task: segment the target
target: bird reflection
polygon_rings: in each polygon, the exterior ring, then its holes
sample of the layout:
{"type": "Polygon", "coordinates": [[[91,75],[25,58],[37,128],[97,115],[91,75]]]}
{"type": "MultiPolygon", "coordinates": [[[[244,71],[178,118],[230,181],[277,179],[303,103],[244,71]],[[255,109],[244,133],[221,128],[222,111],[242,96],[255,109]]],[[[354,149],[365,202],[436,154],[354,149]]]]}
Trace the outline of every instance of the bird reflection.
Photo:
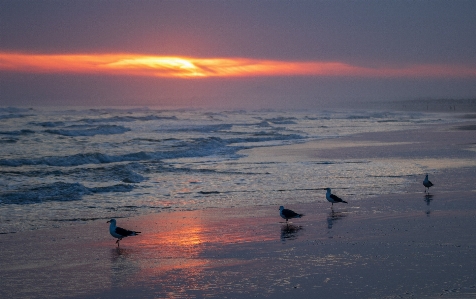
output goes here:
{"type": "Polygon", "coordinates": [[[136,255],[133,250],[117,247],[110,250],[110,257],[111,261],[110,265],[111,269],[110,276],[110,280],[113,288],[118,288],[124,285],[125,282],[130,281],[133,276],[141,270],[140,265],[140,261],[133,257],[136,255]]]}
{"type": "Polygon", "coordinates": [[[426,199],[424,199],[428,206],[430,205],[430,203],[433,199],[433,195],[429,194],[426,194],[424,198],[426,199]]]}
{"type": "Polygon", "coordinates": [[[122,259],[126,258],[130,255],[130,251],[131,250],[118,247],[111,249],[111,257],[112,261],[117,261],[118,259],[122,259]]]}
{"type": "Polygon", "coordinates": [[[428,207],[427,211],[425,212],[427,216],[430,216],[431,211],[429,205],[430,207],[430,203],[433,199],[433,195],[432,195],[428,193],[429,194],[425,194],[424,200],[426,203],[428,207]]]}
{"type": "Polygon", "coordinates": [[[347,216],[342,212],[336,212],[333,210],[332,209],[327,218],[328,228],[329,229],[331,229],[333,226],[335,221],[339,220],[347,216]]]}
{"type": "Polygon", "coordinates": [[[281,239],[282,241],[289,240],[293,240],[297,238],[297,233],[303,228],[302,226],[298,226],[291,224],[286,224],[281,227],[281,239]]]}

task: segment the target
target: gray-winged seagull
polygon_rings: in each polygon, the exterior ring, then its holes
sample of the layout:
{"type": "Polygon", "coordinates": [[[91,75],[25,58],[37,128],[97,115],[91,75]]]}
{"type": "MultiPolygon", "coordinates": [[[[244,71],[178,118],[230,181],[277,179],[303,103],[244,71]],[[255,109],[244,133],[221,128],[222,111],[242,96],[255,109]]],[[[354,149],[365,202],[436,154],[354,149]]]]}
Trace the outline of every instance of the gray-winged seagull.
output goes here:
{"type": "Polygon", "coordinates": [[[337,203],[341,202],[344,203],[348,203],[337,196],[333,194],[331,194],[331,189],[329,188],[327,188],[326,199],[330,202],[332,203],[332,207],[333,205],[333,203],[337,203]]]}
{"type": "Polygon", "coordinates": [[[126,237],[131,236],[135,236],[139,234],[141,232],[133,231],[132,231],[119,227],[116,226],[116,220],[114,219],[110,219],[112,220],[107,221],[107,223],[110,223],[109,231],[110,233],[113,237],[118,239],[116,242],[119,247],[119,241],[126,237]]]}
{"type": "MultiPolygon", "coordinates": [[[[423,182],[423,185],[428,189],[428,193],[429,193],[429,189],[432,185],[433,187],[433,183],[428,180],[428,175],[427,173],[423,182]]],[[[425,194],[427,190],[425,188],[425,194]]]]}
{"type": "Polygon", "coordinates": [[[287,209],[286,209],[282,206],[281,205],[279,209],[280,211],[280,216],[287,221],[286,222],[287,224],[288,219],[296,218],[300,218],[305,215],[301,214],[299,214],[291,210],[287,209]]]}

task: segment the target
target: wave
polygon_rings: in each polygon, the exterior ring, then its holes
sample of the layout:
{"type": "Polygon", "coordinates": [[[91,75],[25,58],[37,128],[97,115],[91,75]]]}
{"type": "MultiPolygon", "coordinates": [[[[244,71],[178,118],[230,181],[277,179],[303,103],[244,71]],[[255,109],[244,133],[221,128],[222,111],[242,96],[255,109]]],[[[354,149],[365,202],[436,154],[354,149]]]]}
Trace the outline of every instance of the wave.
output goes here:
{"type": "Polygon", "coordinates": [[[97,167],[92,169],[88,168],[80,168],[76,169],[79,175],[83,176],[88,179],[92,179],[96,182],[105,181],[103,182],[115,181],[119,181],[130,184],[133,183],[139,183],[146,180],[146,178],[135,171],[148,171],[148,168],[141,164],[136,162],[130,162],[132,163],[114,165],[110,166],[101,167],[97,167]]]}
{"type": "Polygon", "coordinates": [[[116,192],[128,192],[133,190],[135,186],[128,184],[121,184],[104,187],[97,187],[89,188],[79,183],[74,183],[56,182],[54,183],[32,188],[28,190],[7,193],[0,196],[0,203],[7,204],[28,204],[39,203],[47,201],[77,201],[82,199],[86,195],[90,195],[95,193],[116,192]]]}
{"type": "Polygon", "coordinates": [[[128,184],[118,184],[111,186],[103,187],[87,188],[93,193],[98,193],[117,192],[129,192],[133,190],[135,188],[134,185],[128,184]]]}
{"type": "Polygon", "coordinates": [[[31,122],[28,124],[33,125],[49,128],[61,127],[65,126],[65,123],[62,121],[48,121],[44,122],[31,122]]]}
{"type": "Polygon", "coordinates": [[[131,129],[121,126],[115,125],[104,125],[100,126],[87,128],[80,128],[70,127],[70,129],[57,129],[53,130],[51,129],[44,131],[51,134],[55,134],[59,135],[72,137],[79,136],[89,136],[102,135],[123,134],[131,129]]]}
{"type": "Polygon", "coordinates": [[[170,132],[193,132],[208,133],[224,131],[228,131],[232,129],[233,125],[231,124],[215,124],[217,125],[213,125],[193,126],[189,126],[178,128],[170,129],[166,131],[170,132]]]}
{"type": "Polygon", "coordinates": [[[148,115],[144,116],[116,116],[105,118],[88,118],[79,120],[80,122],[91,123],[117,122],[125,122],[146,121],[168,120],[175,120],[179,119],[175,116],[163,116],[151,115],[148,115]]]}
{"type": "Polygon", "coordinates": [[[4,144],[15,143],[19,140],[18,139],[10,138],[4,138],[0,139],[0,144],[4,144]]]}
{"type": "Polygon", "coordinates": [[[13,107],[0,107],[0,120],[3,120],[17,118],[21,118],[31,116],[32,109],[19,108],[13,107]]]}
{"type": "Polygon", "coordinates": [[[177,146],[170,150],[166,150],[153,152],[147,152],[143,151],[118,155],[110,155],[98,152],[77,154],[69,156],[44,157],[27,159],[0,159],[0,166],[7,166],[14,167],[40,165],[57,166],[63,167],[78,166],[88,164],[102,164],[120,162],[159,161],[165,159],[170,159],[213,156],[220,155],[233,158],[237,151],[255,146],[260,146],[260,143],[274,141],[300,140],[305,138],[298,134],[269,134],[249,137],[223,139],[218,137],[198,138],[187,141],[183,141],[177,146]]]}
{"type": "Polygon", "coordinates": [[[114,156],[101,153],[89,153],[58,157],[45,157],[34,159],[4,159],[0,160],[0,165],[13,167],[38,165],[57,166],[65,167],[89,164],[98,164],[133,161],[149,160],[153,158],[150,154],[143,152],[134,153],[114,156]]]}
{"type": "Polygon", "coordinates": [[[257,124],[255,124],[259,127],[272,127],[272,125],[267,121],[263,121],[257,124]]]}
{"type": "Polygon", "coordinates": [[[28,108],[10,107],[0,107],[0,113],[23,113],[30,112],[34,109],[28,108]]]}
{"type": "Polygon", "coordinates": [[[294,117],[283,117],[281,116],[279,117],[267,119],[265,121],[275,124],[297,124],[296,120],[298,119],[294,117]]]}
{"type": "Polygon", "coordinates": [[[22,129],[24,130],[10,131],[0,131],[0,135],[5,135],[16,136],[27,135],[34,134],[35,132],[35,131],[27,129],[22,129]]]}
{"type": "Polygon", "coordinates": [[[0,120],[4,120],[11,119],[27,117],[30,115],[17,114],[15,114],[1,115],[0,113],[0,120]]]}

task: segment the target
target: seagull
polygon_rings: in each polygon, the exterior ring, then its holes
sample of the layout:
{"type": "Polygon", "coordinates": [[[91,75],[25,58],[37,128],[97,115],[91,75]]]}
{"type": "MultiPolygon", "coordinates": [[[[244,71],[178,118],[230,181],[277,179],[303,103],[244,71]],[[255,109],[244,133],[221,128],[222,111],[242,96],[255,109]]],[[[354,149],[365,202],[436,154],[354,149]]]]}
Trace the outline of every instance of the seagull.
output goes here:
{"type": "Polygon", "coordinates": [[[284,219],[285,219],[287,224],[288,220],[289,219],[296,218],[300,218],[305,215],[301,214],[299,214],[291,210],[287,209],[286,209],[282,206],[281,205],[279,209],[280,211],[280,216],[284,219]]]}
{"type": "MultiPolygon", "coordinates": [[[[423,185],[428,189],[428,193],[429,193],[429,189],[432,185],[433,187],[433,183],[428,180],[428,175],[427,173],[423,182],[423,185]]],[[[425,194],[427,190],[425,188],[425,194]]]]}
{"type": "Polygon", "coordinates": [[[326,199],[330,202],[332,203],[332,207],[333,205],[333,203],[339,203],[337,202],[348,203],[337,196],[333,194],[331,194],[331,189],[329,188],[327,188],[326,199]]]}
{"type": "Polygon", "coordinates": [[[126,237],[131,236],[135,236],[139,234],[141,232],[132,231],[125,229],[116,226],[116,220],[114,219],[110,219],[112,220],[107,221],[107,223],[110,223],[109,231],[110,233],[113,237],[118,239],[116,242],[119,248],[119,241],[126,237]]]}

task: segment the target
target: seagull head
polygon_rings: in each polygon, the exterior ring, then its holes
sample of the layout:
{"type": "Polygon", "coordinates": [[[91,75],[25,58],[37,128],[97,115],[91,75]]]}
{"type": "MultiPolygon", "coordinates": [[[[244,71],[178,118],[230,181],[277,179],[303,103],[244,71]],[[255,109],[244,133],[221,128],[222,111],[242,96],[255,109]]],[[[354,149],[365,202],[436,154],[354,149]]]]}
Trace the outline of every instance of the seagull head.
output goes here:
{"type": "Polygon", "coordinates": [[[327,193],[331,193],[331,189],[330,188],[326,188],[327,192],[327,193]]]}
{"type": "Polygon", "coordinates": [[[107,223],[112,223],[110,224],[116,225],[116,220],[114,219],[110,219],[112,220],[107,221],[107,223]]]}
{"type": "Polygon", "coordinates": [[[281,205],[279,209],[280,211],[284,210],[284,207],[282,206],[281,205]]]}

